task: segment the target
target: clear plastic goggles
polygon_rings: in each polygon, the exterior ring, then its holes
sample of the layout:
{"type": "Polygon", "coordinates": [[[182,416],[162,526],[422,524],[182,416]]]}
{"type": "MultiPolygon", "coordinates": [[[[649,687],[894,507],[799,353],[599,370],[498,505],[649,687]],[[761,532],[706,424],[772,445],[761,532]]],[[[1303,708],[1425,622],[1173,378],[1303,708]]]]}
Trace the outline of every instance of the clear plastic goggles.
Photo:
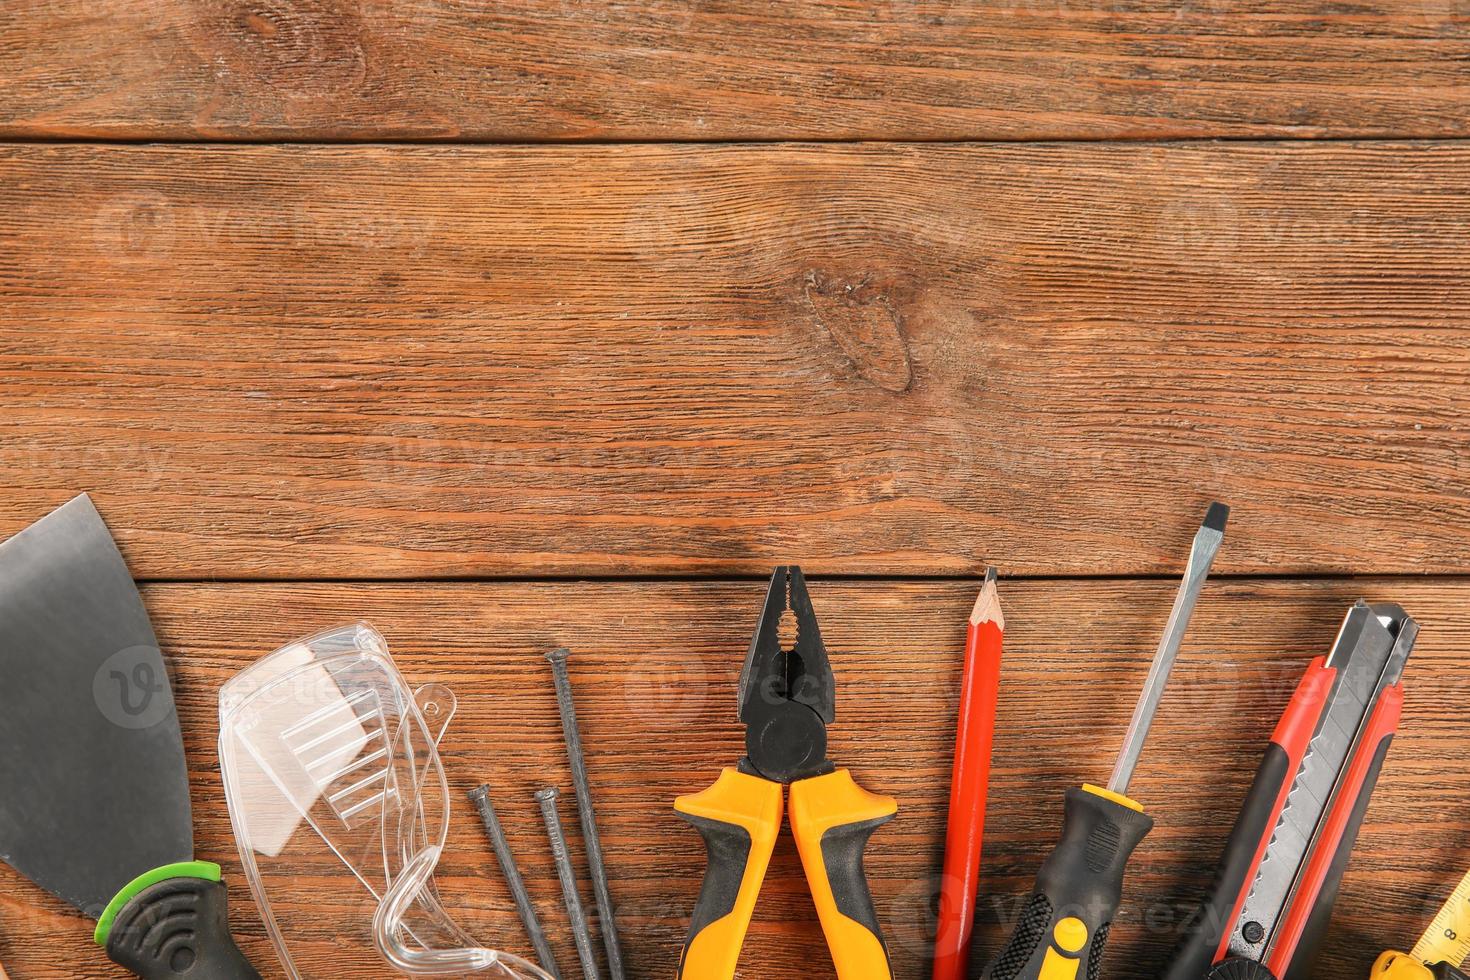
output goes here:
{"type": "Polygon", "coordinates": [[[382,635],[360,622],[291,643],[241,671],[221,688],[219,756],[229,811],[242,863],[269,934],[291,978],[381,972],[384,961],[402,973],[420,975],[480,974],[505,980],[551,980],[548,974],[523,958],[480,946],[444,911],[432,876],[449,829],[448,787],[437,745],[455,710],[455,698],[445,685],[431,684],[411,691],[394,664],[382,635]]]}

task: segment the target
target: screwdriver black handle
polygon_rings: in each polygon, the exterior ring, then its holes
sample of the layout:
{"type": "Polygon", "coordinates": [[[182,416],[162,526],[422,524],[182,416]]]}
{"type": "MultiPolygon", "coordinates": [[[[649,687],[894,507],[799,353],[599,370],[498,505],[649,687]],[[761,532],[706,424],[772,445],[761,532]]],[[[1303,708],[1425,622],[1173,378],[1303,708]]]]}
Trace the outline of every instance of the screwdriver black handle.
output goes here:
{"type": "Polygon", "coordinates": [[[1033,893],[1006,946],[984,971],[983,980],[1091,980],[1098,977],[1107,937],[1121,901],[1124,872],[1133,851],[1153,827],[1153,822],[1132,799],[1104,789],[1086,785],[1066,791],[1063,831],[1057,845],[1041,866],[1033,893]]]}
{"type": "Polygon", "coordinates": [[[107,935],[105,947],[109,958],[144,980],[180,980],[198,978],[213,980],[260,980],[260,975],[233,942],[228,923],[226,886],[222,882],[185,874],[163,879],[135,893],[118,910],[107,935]]]}

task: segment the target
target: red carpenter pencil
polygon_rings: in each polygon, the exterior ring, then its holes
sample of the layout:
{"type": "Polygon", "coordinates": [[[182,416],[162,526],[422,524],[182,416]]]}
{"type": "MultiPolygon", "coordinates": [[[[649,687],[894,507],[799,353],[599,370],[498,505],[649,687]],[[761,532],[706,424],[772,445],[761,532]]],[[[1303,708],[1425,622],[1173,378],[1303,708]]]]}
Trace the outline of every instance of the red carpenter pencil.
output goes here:
{"type": "Polygon", "coordinates": [[[957,725],[957,732],[934,955],[933,980],[965,980],[975,912],[1003,640],[1004,624],[996,587],[996,570],[990,567],[969,621],[957,725]]]}

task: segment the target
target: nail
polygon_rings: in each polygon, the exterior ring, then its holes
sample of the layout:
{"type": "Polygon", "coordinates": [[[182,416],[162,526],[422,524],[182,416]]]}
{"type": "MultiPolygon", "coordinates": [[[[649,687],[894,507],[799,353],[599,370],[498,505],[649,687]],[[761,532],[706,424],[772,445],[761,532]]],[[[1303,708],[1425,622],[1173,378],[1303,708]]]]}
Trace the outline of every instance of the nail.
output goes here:
{"type": "Polygon", "coordinates": [[[507,838],[490,799],[488,785],[482,785],[468,792],[469,797],[478,810],[495,855],[516,905],[523,925],[534,948],[541,967],[556,980],[561,980],[553,952],[538,918],[526,885],[519,870],[507,838]]]}
{"type": "Polygon", "coordinates": [[[587,921],[578,892],[576,875],[573,868],[557,805],[560,793],[555,787],[548,787],[537,792],[535,798],[541,809],[572,929],[575,944],[585,980],[600,980],[587,921]]]}
{"type": "Polygon", "coordinates": [[[577,720],[568,668],[569,649],[562,647],[546,653],[546,659],[551,664],[566,747],[570,761],[579,820],[586,849],[602,935],[612,980],[625,980],[620,942],[604,859],[597,828],[594,808],[587,774],[583,745],[577,720]]]}

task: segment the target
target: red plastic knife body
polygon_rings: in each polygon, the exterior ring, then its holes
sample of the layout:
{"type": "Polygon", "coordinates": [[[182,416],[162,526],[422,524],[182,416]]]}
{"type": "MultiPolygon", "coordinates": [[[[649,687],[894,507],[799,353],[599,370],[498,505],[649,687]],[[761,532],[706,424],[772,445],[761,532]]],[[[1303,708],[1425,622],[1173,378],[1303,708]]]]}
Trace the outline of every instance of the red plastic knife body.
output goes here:
{"type": "MultiPolygon", "coordinates": [[[[1401,718],[1404,688],[1397,675],[1382,685],[1365,708],[1361,731],[1319,819],[1318,829],[1268,947],[1261,942],[1265,932],[1256,922],[1245,922],[1247,902],[1313,738],[1321,726],[1339,676],[1327,657],[1312,660],[1275,730],[1221,858],[1214,890],[1185,936],[1162,980],[1202,980],[1225,975],[1253,980],[1297,980],[1308,975],[1387,750],[1401,718]],[[1264,948],[1259,960],[1250,957],[1251,943],[1264,948]]],[[[1400,672],[1418,628],[1397,606],[1388,607],[1403,617],[1391,657],[1400,672]]]]}

